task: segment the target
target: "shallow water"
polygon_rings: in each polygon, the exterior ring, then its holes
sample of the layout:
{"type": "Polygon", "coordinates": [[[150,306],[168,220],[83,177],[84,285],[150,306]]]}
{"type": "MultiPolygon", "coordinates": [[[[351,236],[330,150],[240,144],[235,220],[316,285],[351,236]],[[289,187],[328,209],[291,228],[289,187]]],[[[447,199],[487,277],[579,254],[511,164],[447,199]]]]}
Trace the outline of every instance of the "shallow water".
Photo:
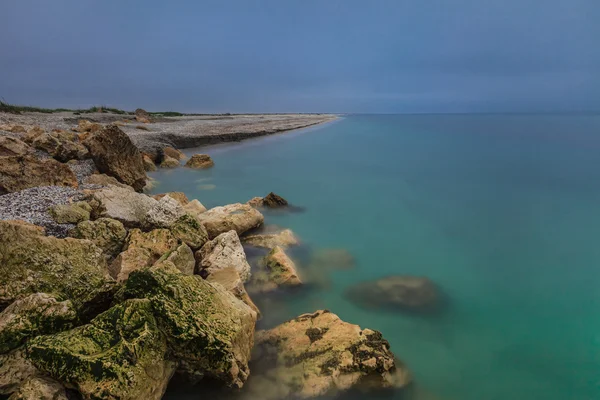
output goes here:
{"type": "MultiPolygon", "coordinates": [[[[208,171],[162,170],[152,175],[161,182],[154,192],[182,191],[209,207],[241,201],[273,191],[306,210],[302,213],[266,214],[267,223],[291,228],[302,239],[304,252],[328,248],[347,248],[357,260],[355,268],[317,277],[320,284],[310,290],[271,300],[255,298],[265,317],[260,326],[269,327],[306,312],[326,308],[338,314],[343,320],[381,331],[396,353],[414,372],[417,399],[530,400],[600,399],[600,116],[531,115],[416,115],[412,116],[351,116],[324,126],[226,146],[202,149],[213,157],[216,166],[208,171]],[[424,315],[362,309],[344,297],[344,290],[356,283],[393,274],[415,274],[430,277],[443,289],[449,300],[443,313],[424,315]]],[[[185,395],[170,387],[167,399],[203,398],[196,388],[185,395]]]]}

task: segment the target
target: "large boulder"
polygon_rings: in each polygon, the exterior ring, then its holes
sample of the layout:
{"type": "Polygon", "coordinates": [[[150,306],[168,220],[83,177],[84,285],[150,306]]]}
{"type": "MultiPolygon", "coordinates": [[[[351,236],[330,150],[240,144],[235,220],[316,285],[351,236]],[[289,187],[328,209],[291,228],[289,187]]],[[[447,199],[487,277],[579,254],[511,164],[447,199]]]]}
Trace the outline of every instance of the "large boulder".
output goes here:
{"type": "Polygon", "coordinates": [[[240,276],[243,282],[247,282],[251,275],[251,268],[247,261],[244,250],[237,234],[233,229],[231,231],[221,234],[212,240],[206,243],[196,254],[198,261],[198,273],[203,276],[207,276],[217,270],[224,269],[230,267],[235,269],[240,276]]]}
{"type": "Polygon", "coordinates": [[[91,193],[88,200],[94,207],[93,217],[105,217],[121,221],[125,227],[138,227],[142,225],[149,210],[157,204],[156,200],[147,195],[135,192],[129,189],[113,186],[95,191],[91,193]]]}
{"type": "Polygon", "coordinates": [[[52,159],[40,159],[30,155],[12,156],[0,157],[0,195],[38,186],[64,186],[77,187],[78,183],[75,175],[68,165],[64,164],[52,159]]]}
{"type": "Polygon", "coordinates": [[[146,176],[141,153],[128,136],[120,129],[115,125],[110,125],[92,135],[84,141],[84,145],[87,147],[96,166],[101,173],[105,173],[116,178],[121,182],[131,186],[137,191],[141,191],[144,187],[146,183],[146,176]]]}
{"type": "Polygon", "coordinates": [[[53,335],[40,336],[30,341],[26,346],[27,356],[36,367],[56,379],[73,386],[87,399],[150,399],[161,399],[174,370],[175,363],[164,359],[168,349],[166,339],[160,330],[153,314],[153,307],[150,300],[134,299],[115,306],[94,318],[90,323],[71,330],[53,335]]]}
{"type": "Polygon", "coordinates": [[[69,397],[64,386],[58,382],[50,378],[42,376],[34,376],[27,380],[20,386],[18,390],[11,395],[8,400],[69,400],[69,397]]]}
{"type": "Polygon", "coordinates": [[[178,362],[178,372],[186,378],[194,382],[206,377],[219,381],[228,386],[241,387],[247,379],[249,373],[248,362],[253,342],[256,314],[244,303],[227,291],[220,285],[209,283],[197,275],[186,275],[163,268],[154,267],[133,272],[125,284],[122,294],[123,298],[148,298],[162,331],[166,335],[171,357],[178,362]]]}
{"type": "Polygon", "coordinates": [[[29,154],[34,150],[24,142],[18,139],[14,138],[10,136],[0,136],[0,157],[7,156],[15,156],[29,154]]]}
{"type": "Polygon", "coordinates": [[[205,154],[196,154],[191,156],[189,160],[186,162],[185,166],[190,168],[197,169],[205,169],[210,168],[214,166],[214,162],[210,156],[205,154]]]}
{"type": "Polygon", "coordinates": [[[259,227],[264,221],[263,215],[257,210],[246,204],[237,203],[213,208],[203,213],[197,215],[200,222],[206,227],[210,240],[221,234],[235,229],[239,236],[251,229],[259,227]]]}
{"type": "Polygon", "coordinates": [[[161,198],[147,211],[144,222],[147,228],[168,228],[174,224],[177,220],[185,214],[183,207],[178,201],[167,195],[161,198]]]}
{"type": "Polygon", "coordinates": [[[381,333],[342,321],[339,317],[328,311],[318,311],[312,314],[305,314],[267,331],[257,331],[255,338],[256,344],[253,356],[253,369],[257,374],[248,389],[253,393],[260,394],[260,398],[269,399],[294,397],[302,399],[335,394],[342,391],[364,387],[377,388],[400,388],[410,383],[410,374],[404,366],[394,359],[389,343],[382,337],[381,333]]]}
{"type": "Polygon", "coordinates": [[[180,240],[188,245],[192,250],[196,250],[202,247],[208,241],[208,235],[206,229],[198,220],[198,218],[193,215],[186,213],[177,219],[169,228],[173,235],[180,240]]]}
{"type": "Polygon", "coordinates": [[[244,236],[242,239],[243,243],[248,245],[270,249],[278,246],[282,248],[285,248],[296,245],[300,243],[295,234],[288,228],[277,233],[267,234],[259,234],[244,236]]]}
{"type": "Polygon", "coordinates": [[[437,287],[432,281],[425,277],[405,276],[389,276],[374,281],[362,282],[346,290],[346,296],[352,301],[366,308],[388,308],[412,311],[431,311],[436,309],[439,304],[440,295],[437,287]]]}
{"type": "Polygon", "coordinates": [[[226,268],[215,270],[206,278],[208,282],[220,284],[228,291],[245,303],[257,314],[257,318],[260,318],[261,314],[258,308],[247,293],[243,282],[237,270],[233,267],[226,267],[226,268]]]}
{"type": "Polygon", "coordinates": [[[53,297],[44,293],[36,293],[26,297],[16,300],[0,313],[0,353],[5,353],[20,346],[30,337],[51,333],[70,328],[76,320],[77,316],[70,300],[59,302],[53,297]]]}
{"type": "Polygon", "coordinates": [[[47,293],[52,295],[59,301],[70,300],[78,313],[83,319],[112,300],[113,282],[108,276],[106,263],[101,250],[90,241],[71,238],[59,239],[52,236],[44,236],[37,230],[28,226],[7,221],[0,221],[0,293],[0,310],[19,298],[23,298],[35,293],[47,293]]]}
{"type": "Polygon", "coordinates": [[[287,255],[283,249],[279,247],[275,247],[260,261],[259,266],[260,270],[254,274],[252,282],[251,291],[256,292],[268,292],[273,291],[279,288],[297,287],[303,284],[297,273],[295,264],[287,255]]]}
{"type": "Polygon", "coordinates": [[[76,227],[69,231],[69,236],[80,239],[86,239],[91,241],[97,246],[103,250],[109,257],[113,257],[120,253],[123,247],[127,235],[127,231],[121,222],[110,218],[100,218],[94,221],[85,221],[78,223],[76,227]]]}

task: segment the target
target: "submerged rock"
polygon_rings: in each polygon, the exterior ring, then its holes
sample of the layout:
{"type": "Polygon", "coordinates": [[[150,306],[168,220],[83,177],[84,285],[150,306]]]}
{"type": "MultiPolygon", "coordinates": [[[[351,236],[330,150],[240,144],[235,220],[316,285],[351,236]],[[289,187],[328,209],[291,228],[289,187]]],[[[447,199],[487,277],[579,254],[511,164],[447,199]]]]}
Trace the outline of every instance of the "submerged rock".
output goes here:
{"type": "Polygon", "coordinates": [[[238,236],[234,230],[221,234],[207,243],[195,254],[198,260],[198,273],[203,276],[209,275],[215,271],[231,267],[237,271],[243,282],[247,282],[251,274],[251,269],[246,259],[245,253],[238,236]]]}
{"type": "Polygon", "coordinates": [[[78,183],[75,175],[68,165],[64,164],[52,159],[40,159],[30,155],[12,156],[0,157],[0,195],[38,186],[64,186],[77,187],[78,183]]]}
{"type": "Polygon", "coordinates": [[[325,249],[317,250],[311,257],[309,265],[309,268],[316,270],[332,269],[337,270],[345,270],[354,268],[356,261],[355,259],[349,251],[345,249],[325,249]]]}
{"type": "Polygon", "coordinates": [[[389,276],[378,280],[360,283],[346,290],[346,296],[352,301],[362,306],[369,308],[378,308],[382,307],[422,311],[433,310],[438,306],[439,296],[438,290],[436,286],[432,281],[425,277],[403,276],[389,276]]]}
{"type": "Polygon", "coordinates": [[[237,203],[220,207],[216,207],[198,215],[199,221],[206,227],[210,240],[221,234],[234,229],[240,235],[249,230],[260,226],[264,221],[263,215],[257,210],[246,204],[237,203]]]}
{"type": "Polygon", "coordinates": [[[196,154],[191,156],[189,160],[186,162],[185,166],[189,168],[198,169],[205,169],[210,168],[214,166],[214,162],[210,156],[206,154],[196,154]]]}
{"type": "Polygon", "coordinates": [[[175,168],[180,166],[180,162],[178,159],[171,157],[167,155],[164,155],[164,157],[160,165],[161,168],[175,168]]]}
{"type": "Polygon", "coordinates": [[[152,172],[157,170],[156,164],[155,163],[151,158],[151,157],[146,154],[142,154],[142,159],[145,171],[148,172],[152,172]]]}
{"type": "Polygon", "coordinates": [[[150,209],[156,205],[157,201],[151,197],[128,189],[114,186],[109,187],[99,190],[93,192],[90,196],[89,202],[95,204],[95,208],[94,217],[105,217],[117,220],[121,222],[127,227],[138,227],[142,225],[150,209]]]}
{"type": "Polygon", "coordinates": [[[84,144],[88,149],[93,160],[100,172],[116,178],[121,182],[131,186],[137,191],[141,191],[144,187],[146,183],[146,175],[141,154],[138,149],[127,135],[115,125],[109,125],[85,139],[84,144]]]}
{"type": "Polygon", "coordinates": [[[38,337],[26,344],[27,356],[38,369],[59,380],[74,386],[85,398],[102,399],[161,399],[176,363],[165,360],[167,349],[166,339],[161,332],[154,317],[151,301],[143,299],[132,299],[113,307],[95,318],[89,324],[58,334],[38,337]]]}
{"type": "Polygon", "coordinates": [[[248,389],[253,393],[260,393],[262,399],[295,398],[311,398],[326,395],[333,395],[337,392],[355,388],[400,388],[410,383],[410,374],[404,366],[395,360],[388,343],[379,332],[367,329],[343,321],[336,315],[328,311],[318,311],[312,314],[304,314],[271,330],[257,332],[255,338],[256,344],[252,359],[257,364],[253,367],[257,375],[248,389]]]}
{"type": "Polygon", "coordinates": [[[283,249],[279,247],[275,247],[263,258],[259,264],[260,270],[254,276],[252,283],[252,291],[263,292],[269,292],[282,287],[295,287],[303,284],[298,276],[294,262],[287,256],[283,249]]]}
{"type": "Polygon", "coordinates": [[[127,231],[121,222],[110,218],[100,218],[94,221],[85,221],[81,222],[69,232],[69,236],[80,239],[86,239],[91,241],[97,246],[101,248],[108,256],[113,257],[120,253],[123,247],[127,235],[127,231]]]}
{"type": "Polygon", "coordinates": [[[246,236],[245,235],[242,239],[244,243],[252,246],[265,248],[270,249],[278,246],[282,248],[286,248],[292,246],[297,245],[300,243],[298,239],[290,229],[286,229],[278,233],[268,234],[258,234],[246,236]]]}

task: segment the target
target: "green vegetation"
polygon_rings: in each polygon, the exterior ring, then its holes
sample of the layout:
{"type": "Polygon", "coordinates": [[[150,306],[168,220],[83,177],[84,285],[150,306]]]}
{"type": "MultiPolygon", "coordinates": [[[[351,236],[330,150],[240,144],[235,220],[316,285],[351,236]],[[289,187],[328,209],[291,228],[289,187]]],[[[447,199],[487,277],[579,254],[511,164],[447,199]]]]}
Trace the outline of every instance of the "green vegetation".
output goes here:
{"type": "Polygon", "coordinates": [[[133,115],[133,112],[126,111],[120,109],[102,106],[94,106],[87,109],[75,109],[57,108],[53,109],[29,106],[16,105],[10,104],[4,101],[0,100],[0,112],[19,114],[23,112],[55,113],[62,112],[72,112],[77,115],[89,113],[110,113],[126,115],[133,115]]]}
{"type": "Polygon", "coordinates": [[[174,117],[187,115],[182,113],[173,111],[168,111],[166,112],[149,112],[149,114],[154,115],[162,116],[167,117],[174,117]]]}

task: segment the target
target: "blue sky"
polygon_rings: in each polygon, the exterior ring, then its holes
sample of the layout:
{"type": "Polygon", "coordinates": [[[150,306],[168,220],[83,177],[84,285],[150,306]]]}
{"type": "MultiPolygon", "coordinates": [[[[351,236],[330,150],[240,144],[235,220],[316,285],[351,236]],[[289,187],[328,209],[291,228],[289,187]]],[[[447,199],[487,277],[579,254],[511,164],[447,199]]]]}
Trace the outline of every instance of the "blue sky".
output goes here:
{"type": "Polygon", "coordinates": [[[6,0],[0,3],[0,96],[8,102],[46,106],[84,107],[101,104],[129,109],[172,110],[204,112],[373,112],[388,113],[419,112],[600,111],[600,0],[362,0],[192,1],[6,0]]]}

